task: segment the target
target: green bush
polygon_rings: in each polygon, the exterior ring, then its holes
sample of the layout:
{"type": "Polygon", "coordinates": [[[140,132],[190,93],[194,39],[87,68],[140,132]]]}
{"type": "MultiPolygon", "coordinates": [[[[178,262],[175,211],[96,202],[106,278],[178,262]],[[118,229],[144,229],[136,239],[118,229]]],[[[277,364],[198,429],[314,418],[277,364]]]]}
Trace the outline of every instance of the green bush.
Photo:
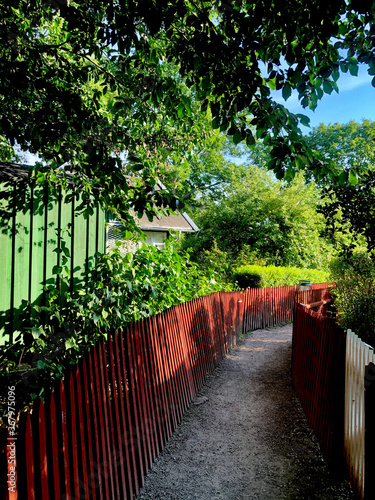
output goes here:
{"type": "Polygon", "coordinates": [[[328,273],[312,269],[303,269],[291,267],[285,267],[254,265],[246,265],[235,269],[232,276],[232,281],[238,285],[240,289],[250,288],[286,286],[290,286],[298,284],[299,280],[304,279],[308,279],[312,283],[328,282],[328,273]]]}
{"type": "Polygon", "coordinates": [[[262,285],[262,278],[260,274],[254,270],[248,268],[254,267],[258,266],[243,266],[243,267],[236,269],[233,274],[233,282],[235,282],[240,289],[253,288],[260,288],[262,285]]]}
{"type": "MultiPolygon", "coordinates": [[[[55,380],[62,377],[69,366],[74,365],[97,340],[115,329],[125,327],[127,323],[155,314],[172,306],[224,288],[214,272],[202,273],[196,264],[189,261],[188,256],[181,256],[174,249],[172,244],[168,244],[164,249],[144,245],[134,253],[122,255],[117,249],[108,255],[96,254],[97,262],[76,286],[73,293],[69,293],[69,287],[65,286],[64,298],[54,285],[46,289],[46,302],[44,306],[32,305],[24,301],[24,311],[22,321],[22,329],[13,345],[0,346],[0,386],[5,388],[10,385],[15,385],[17,390],[19,410],[33,399],[43,396],[45,391],[53,385],[55,380]]],[[[60,285],[69,277],[60,272],[60,285]]]]}
{"type": "Polygon", "coordinates": [[[334,301],[337,312],[337,320],[343,328],[352,330],[364,341],[375,347],[375,264],[369,255],[363,252],[359,252],[352,255],[335,259],[331,265],[331,278],[336,284],[335,289],[331,292],[334,297],[334,301]]]}

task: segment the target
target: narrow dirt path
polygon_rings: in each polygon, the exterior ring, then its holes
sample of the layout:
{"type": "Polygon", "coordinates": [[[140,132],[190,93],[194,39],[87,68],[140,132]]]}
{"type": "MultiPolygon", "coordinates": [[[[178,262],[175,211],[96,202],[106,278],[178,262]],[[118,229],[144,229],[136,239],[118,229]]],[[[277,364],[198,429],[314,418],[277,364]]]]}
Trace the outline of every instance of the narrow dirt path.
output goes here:
{"type": "Polygon", "coordinates": [[[309,500],[344,500],[353,498],[348,483],[332,476],[322,458],[317,441],[308,426],[302,409],[292,387],[290,373],[292,325],[259,330],[245,336],[237,348],[233,349],[206,383],[190,407],[183,421],[149,473],[138,499],[188,500],[192,499],[207,500],[309,500]]]}

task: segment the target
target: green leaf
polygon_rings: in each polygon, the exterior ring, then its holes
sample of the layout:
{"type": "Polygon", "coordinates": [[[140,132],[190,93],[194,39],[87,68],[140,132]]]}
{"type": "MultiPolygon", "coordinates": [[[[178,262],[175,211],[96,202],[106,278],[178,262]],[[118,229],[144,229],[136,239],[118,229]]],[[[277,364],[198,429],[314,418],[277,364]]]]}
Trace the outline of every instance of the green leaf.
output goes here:
{"type": "Polygon", "coordinates": [[[340,174],[338,179],[340,184],[342,185],[346,184],[348,180],[348,176],[347,172],[343,170],[340,174]]]}
{"type": "Polygon", "coordinates": [[[268,85],[271,90],[276,90],[276,78],[272,79],[268,79],[267,81],[268,85]]]}
{"type": "Polygon", "coordinates": [[[308,164],[309,163],[307,158],[306,156],[298,155],[297,155],[295,159],[298,170],[301,170],[305,168],[308,164]]]}
{"type": "Polygon", "coordinates": [[[346,73],[348,70],[348,64],[344,62],[340,62],[340,68],[343,73],[346,73]]]}
{"type": "Polygon", "coordinates": [[[291,86],[287,83],[286,83],[283,88],[282,91],[282,95],[285,101],[291,96],[292,91],[291,86]]]}
{"type": "Polygon", "coordinates": [[[297,114],[296,116],[298,117],[302,125],[309,127],[310,125],[310,118],[305,115],[301,114],[297,114]]]}
{"type": "Polygon", "coordinates": [[[349,71],[352,76],[358,76],[358,65],[356,64],[349,64],[349,71]]]}
{"type": "Polygon", "coordinates": [[[316,90],[318,99],[322,99],[322,98],[324,94],[323,89],[322,91],[321,87],[316,87],[316,90]]]}
{"type": "Polygon", "coordinates": [[[41,327],[37,328],[38,327],[34,327],[31,329],[31,333],[34,339],[38,339],[41,334],[43,331],[41,327]]]}
{"type": "Polygon", "coordinates": [[[246,143],[248,147],[255,145],[255,138],[254,138],[252,133],[249,129],[246,133],[246,143]]]}
{"type": "Polygon", "coordinates": [[[332,73],[332,77],[335,83],[336,81],[337,83],[337,79],[338,80],[340,75],[338,67],[335,67],[332,73]]]}
{"type": "Polygon", "coordinates": [[[330,94],[332,93],[333,89],[332,83],[328,80],[324,80],[323,83],[323,89],[325,93],[330,94]]]}
{"type": "Polygon", "coordinates": [[[354,186],[358,184],[358,179],[356,173],[352,170],[350,170],[349,175],[349,181],[352,186],[354,186]]]}
{"type": "Polygon", "coordinates": [[[243,139],[243,136],[240,130],[237,130],[233,136],[233,143],[236,145],[240,143],[243,139]]]}
{"type": "Polygon", "coordinates": [[[183,103],[180,103],[178,106],[178,110],[177,110],[179,118],[183,118],[185,115],[185,107],[183,103]]]}

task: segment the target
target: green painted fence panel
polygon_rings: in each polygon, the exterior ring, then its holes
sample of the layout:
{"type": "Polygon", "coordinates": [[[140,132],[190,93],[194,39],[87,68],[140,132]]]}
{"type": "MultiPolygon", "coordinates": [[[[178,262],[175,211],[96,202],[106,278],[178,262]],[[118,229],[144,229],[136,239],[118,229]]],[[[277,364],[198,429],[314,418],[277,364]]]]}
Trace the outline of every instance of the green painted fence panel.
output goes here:
{"type": "MultiPolygon", "coordinates": [[[[15,218],[15,229],[13,253],[13,266],[14,272],[12,278],[14,287],[13,290],[13,307],[14,311],[13,318],[13,330],[18,331],[20,326],[18,318],[21,311],[22,300],[28,300],[29,279],[29,275],[28,271],[29,267],[30,231],[30,212],[27,207],[22,211],[17,211],[15,218]]],[[[28,190],[27,195],[31,192],[28,190]]],[[[25,201],[29,201],[27,197],[25,201]]]]}
{"type": "MultiPolygon", "coordinates": [[[[45,285],[58,286],[61,295],[65,286],[57,276],[54,267],[62,265],[64,255],[69,258],[66,264],[71,273],[66,275],[71,289],[83,278],[85,268],[94,264],[94,255],[97,251],[105,253],[105,212],[99,207],[95,207],[93,214],[86,219],[82,213],[77,214],[76,208],[79,201],[71,198],[71,188],[61,193],[61,188],[55,189],[36,186],[27,189],[23,208],[15,211],[6,228],[0,233],[0,254],[1,258],[0,275],[0,344],[11,343],[16,339],[20,329],[19,315],[24,301],[29,301],[33,304],[43,304],[45,299],[44,290],[45,285]]],[[[2,184],[1,189],[17,189],[17,187],[6,187],[2,184]]]]}
{"type": "Polygon", "coordinates": [[[73,233],[74,235],[72,249],[73,249],[72,254],[73,258],[72,263],[74,279],[79,281],[83,279],[86,263],[87,230],[87,223],[85,218],[81,215],[74,218],[74,229],[73,233]]]}
{"type": "Polygon", "coordinates": [[[30,228],[31,240],[30,244],[31,250],[30,261],[30,267],[28,270],[30,278],[29,295],[29,299],[31,303],[41,305],[43,300],[43,293],[44,259],[45,235],[45,213],[43,197],[44,199],[44,189],[37,185],[33,190],[30,211],[30,228]]]}
{"type": "Polygon", "coordinates": [[[96,251],[100,253],[105,253],[106,249],[106,234],[105,230],[106,222],[106,216],[105,211],[100,209],[100,207],[97,207],[97,222],[96,226],[97,230],[96,232],[97,242],[97,249],[96,251]]]}

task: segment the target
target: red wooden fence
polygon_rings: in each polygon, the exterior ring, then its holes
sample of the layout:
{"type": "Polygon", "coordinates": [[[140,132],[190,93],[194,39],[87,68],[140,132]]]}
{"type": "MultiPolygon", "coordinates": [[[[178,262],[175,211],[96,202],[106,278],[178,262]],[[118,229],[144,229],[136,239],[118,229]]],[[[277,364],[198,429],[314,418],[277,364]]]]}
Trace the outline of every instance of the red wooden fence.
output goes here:
{"type": "Polygon", "coordinates": [[[331,466],[339,470],[343,470],[345,464],[343,451],[344,437],[344,402],[345,380],[345,354],[346,344],[344,332],[333,320],[308,309],[301,304],[297,304],[293,328],[292,375],[293,383],[306,415],[309,424],[318,438],[323,455],[331,466]]]}
{"type": "MultiPolygon", "coordinates": [[[[102,340],[67,375],[43,401],[36,402],[32,411],[21,414],[16,441],[16,486],[14,494],[9,487],[8,474],[14,474],[9,456],[13,448],[5,433],[0,433],[0,492],[6,500],[25,499],[30,500],[65,499],[129,499],[138,493],[147,472],[181,420],[184,412],[206,379],[244,331],[265,327],[292,320],[295,301],[315,302],[327,291],[327,284],[315,285],[310,292],[296,292],[295,287],[268,289],[250,289],[243,292],[220,292],[175,306],[160,314],[129,325],[123,331],[115,332],[106,341],[102,340]]],[[[294,355],[294,376],[302,369],[296,362],[301,348],[297,345],[294,355]]],[[[312,404],[312,421],[316,423],[318,408],[312,404]]],[[[299,392],[307,393],[304,386],[299,392]]],[[[335,339],[330,351],[336,346],[335,339]]]]}

